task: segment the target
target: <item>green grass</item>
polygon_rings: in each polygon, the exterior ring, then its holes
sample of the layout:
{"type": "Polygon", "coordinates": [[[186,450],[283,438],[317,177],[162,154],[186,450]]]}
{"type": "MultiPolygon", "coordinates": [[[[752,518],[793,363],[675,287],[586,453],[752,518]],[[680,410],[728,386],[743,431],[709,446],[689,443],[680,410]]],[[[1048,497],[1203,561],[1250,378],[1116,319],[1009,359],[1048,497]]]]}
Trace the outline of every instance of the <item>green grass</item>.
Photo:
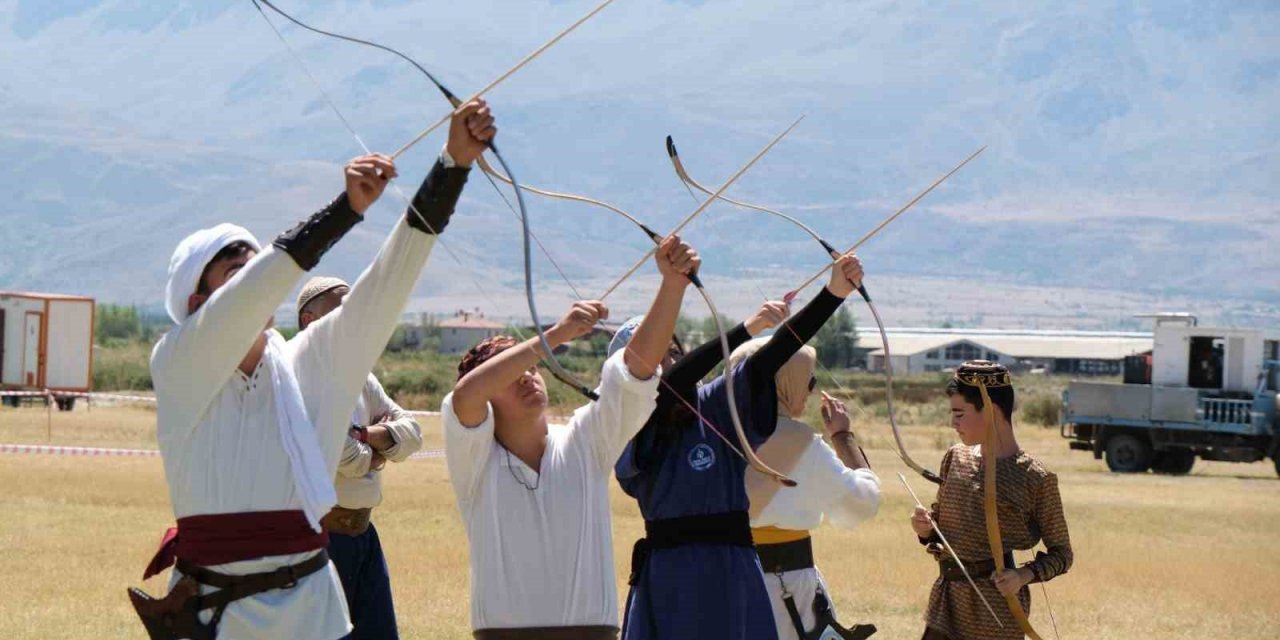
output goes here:
{"type": "MultiPolygon", "coordinates": [[[[436,410],[456,380],[456,368],[460,356],[425,351],[385,351],[374,370],[389,394],[405,408],[436,410]]],[[[152,390],[148,363],[152,344],[138,340],[112,340],[94,349],[94,389],[101,391],[152,390]]],[[[893,392],[895,415],[899,424],[945,426],[950,421],[944,389],[950,374],[928,373],[895,377],[893,392]]],[[[855,420],[887,420],[885,379],[880,374],[861,372],[818,370],[819,388],[846,401],[855,420]]],[[[1019,401],[1014,422],[1042,426],[1057,426],[1061,393],[1068,381],[1067,377],[1022,375],[1015,378],[1019,401]]],[[[599,371],[603,358],[591,344],[576,346],[558,358],[568,371],[592,388],[599,381],[599,371]]],[[[544,369],[543,374],[548,380],[549,401],[554,413],[565,415],[584,402],[582,397],[569,387],[556,381],[544,369]]],[[[811,424],[821,424],[818,414],[818,401],[811,401],[805,418],[811,424]]]]}

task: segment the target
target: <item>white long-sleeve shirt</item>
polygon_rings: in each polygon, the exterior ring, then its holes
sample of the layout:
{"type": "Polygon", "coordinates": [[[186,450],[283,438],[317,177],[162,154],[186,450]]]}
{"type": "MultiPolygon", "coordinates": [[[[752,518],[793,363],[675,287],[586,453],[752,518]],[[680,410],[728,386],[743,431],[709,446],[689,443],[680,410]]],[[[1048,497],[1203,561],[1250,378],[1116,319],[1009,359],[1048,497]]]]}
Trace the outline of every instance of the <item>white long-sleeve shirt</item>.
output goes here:
{"type": "MultiPolygon", "coordinates": [[[[414,418],[389,397],[376,377],[370,373],[357,401],[352,420],[352,425],[365,427],[373,425],[378,419],[385,419],[381,424],[388,429],[396,444],[381,454],[390,462],[402,462],[421,449],[423,442],[420,427],[414,418]]],[[[339,506],[350,509],[373,508],[382,502],[381,471],[370,468],[374,452],[370,445],[349,436],[344,443],[335,483],[339,506]]]]}
{"type": "MultiPolygon", "coordinates": [[[[776,527],[782,529],[806,531],[815,529],[827,518],[835,526],[850,528],[876,515],[880,502],[880,480],[871,469],[848,469],[833,449],[807,425],[781,415],[774,438],[795,438],[806,442],[795,462],[766,459],[769,464],[786,465],[787,473],[799,484],[795,487],[777,489],[751,521],[751,527],[776,527]]],[[[812,631],[816,621],[813,606],[817,590],[824,591],[833,607],[834,602],[817,567],[789,571],[779,574],[765,573],[765,583],[770,595],[779,640],[800,640],[783,601],[784,592],[791,595],[807,631],[812,631]]],[[[748,490],[754,511],[760,498],[748,490]]]]}
{"type": "Polygon", "coordinates": [[[453,412],[452,393],[445,397],[442,408],[449,474],[470,543],[471,595],[471,621],[474,629],[582,626],[619,626],[608,489],[613,466],[628,441],[638,432],[655,408],[659,373],[645,381],[631,376],[620,350],[605,363],[598,392],[600,400],[578,408],[566,425],[549,425],[539,475],[495,440],[492,407],[479,427],[465,427],[453,412]]]}
{"type": "MultiPolygon", "coordinates": [[[[237,367],[303,272],[288,254],[268,246],[209,298],[203,307],[160,339],[152,354],[151,371],[156,388],[158,437],[175,516],[302,509],[276,419],[276,400],[264,361],[248,376],[237,367]]],[[[287,342],[285,357],[295,374],[331,478],[336,471],[357,395],[367,374],[382,351],[434,243],[434,237],[412,229],[401,220],[372,264],[357,280],[345,304],[287,342]]],[[[274,638],[338,639],[349,631],[345,599],[333,566],[302,579],[295,588],[267,592],[231,603],[219,625],[219,640],[274,638]]],[[[303,561],[315,551],[211,566],[214,571],[230,574],[265,572],[303,561]]]]}
{"type": "MultiPolygon", "coordinates": [[[[790,530],[815,530],[825,518],[835,526],[850,528],[875,516],[880,505],[880,479],[871,469],[847,469],[832,447],[805,425],[803,429],[786,429],[781,423],[792,419],[779,416],[779,425],[774,437],[803,437],[810,440],[788,474],[799,484],[795,487],[778,489],[750,522],[753,528],[770,526],[790,530]]],[[[754,513],[759,498],[748,491],[754,513]]]]}

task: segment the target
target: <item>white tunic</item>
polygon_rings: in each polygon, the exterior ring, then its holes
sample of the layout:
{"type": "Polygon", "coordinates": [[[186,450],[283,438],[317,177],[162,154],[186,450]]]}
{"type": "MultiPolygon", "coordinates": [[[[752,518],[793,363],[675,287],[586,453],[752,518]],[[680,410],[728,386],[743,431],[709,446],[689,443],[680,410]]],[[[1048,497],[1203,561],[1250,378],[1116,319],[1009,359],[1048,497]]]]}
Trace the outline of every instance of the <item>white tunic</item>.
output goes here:
{"type": "MultiPolygon", "coordinates": [[[[420,428],[416,420],[389,397],[374,374],[369,374],[358,400],[352,419],[353,425],[368,427],[381,418],[386,420],[382,425],[388,428],[396,444],[382,455],[390,462],[402,462],[421,449],[423,443],[420,428]]],[[[382,502],[381,470],[370,469],[374,451],[369,445],[349,436],[345,442],[335,482],[339,506],[350,509],[373,508],[382,502]]]]}
{"type": "MultiPolygon", "coordinates": [[[[774,527],[793,530],[814,530],[826,517],[835,526],[850,528],[876,515],[880,502],[880,480],[870,469],[848,469],[830,446],[819,437],[815,437],[802,454],[791,475],[799,486],[779,490],[751,523],[752,527],[774,527]]],[[[785,572],[781,575],[765,573],[765,583],[770,593],[779,640],[800,640],[783,602],[783,586],[791,594],[807,630],[811,630],[816,622],[813,610],[814,597],[820,587],[834,606],[834,601],[817,568],[785,572]]],[[[841,620],[844,624],[851,625],[851,621],[841,620]]]]}
{"type": "Polygon", "coordinates": [[[629,373],[620,350],[603,367],[598,401],[579,408],[566,425],[549,425],[540,475],[502,447],[494,437],[495,424],[491,408],[483,423],[471,429],[462,425],[452,409],[452,393],[443,402],[448,470],[471,547],[471,621],[474,629],[581,626],[619,626],[608,489],[613,467],[626,443],[639,431],[655,407],[659,372],[648,380],[638,380],[629,373]]]}
{"type": "MultiPolygon", "coordinates": [[[[151,367],[157,398],[158,437],[175,516],[302,509],[277,424],[274,395],[264,361],[249,377],[237,366],[303,272],[289,255],[271,246],[256,256],[195,313],[160,339],[152,354],[151,367]]],[[[354,285],[345,304],[287,342],[285,356],[294,370],[331,478],[336,471],[357,394],[397,323],[400,312],[434,243],[434,238],[399,222],[376,259],[354,285]]],[[[331,565],[329,569],[305,577],[294,589],[274,590],[233,602],[224,612],[219,628],[218,640],[291,638],[334,639],[350,631],[343,590],[331,565]]],[[[306,560],[314,551],[211,566],[214,571],[231,574],[264,572],[306,560]]],[[[174,570],[171,584],[181,577],[174,570]]]]}

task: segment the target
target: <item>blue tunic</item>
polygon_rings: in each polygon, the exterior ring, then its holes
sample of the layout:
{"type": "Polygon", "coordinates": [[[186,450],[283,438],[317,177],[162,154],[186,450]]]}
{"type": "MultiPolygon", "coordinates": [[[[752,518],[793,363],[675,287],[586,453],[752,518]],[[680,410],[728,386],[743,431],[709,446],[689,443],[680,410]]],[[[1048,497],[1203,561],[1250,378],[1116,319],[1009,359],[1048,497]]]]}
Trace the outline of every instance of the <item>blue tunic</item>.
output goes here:
{"type": "MultiPolygon", "coordinates": [[[[729,638],[749,640],[777,640],[772,610],[755,548],[717,544],[698,544],[653,550],[629,594],[624,626],[624,640],[707,638],[729,638]]],[[[749,504],[744,485],[745,461],[736,451],[738,444],[728,406],[724,376],[698,389],[697,408],[716,430],[733,442],[733,447],[694,416],[678,432],[678,439],[662,442],[650,428],[643,431],[629,445],[614,468],[622,489],[637,500],[645,521],[747,510],[749,504]]],[[[751,359],[746,360],[734,373],[735,392],[743,425],[753,450],[764,443],[776,427],[776,389],[772,377],[752,394],[748,376],[751,359]]]]}

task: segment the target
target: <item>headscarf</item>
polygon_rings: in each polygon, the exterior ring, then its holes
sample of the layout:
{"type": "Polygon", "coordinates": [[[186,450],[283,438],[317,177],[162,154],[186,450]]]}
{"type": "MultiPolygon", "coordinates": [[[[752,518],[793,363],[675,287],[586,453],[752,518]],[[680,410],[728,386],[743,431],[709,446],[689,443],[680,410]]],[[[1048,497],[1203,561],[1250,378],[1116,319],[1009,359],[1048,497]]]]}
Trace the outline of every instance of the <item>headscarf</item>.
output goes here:
{"type": "Polygon", "coordinates": [[[188,299],[196,292],[205,269],[219,251],[236,242],[246,242],[256,251],[260,251],[259,243],[248,230],[234,224],[224,223],[211,228],[203,229],[189,235],[180,242],[171,257],[165,294],[165,308],[174,323],[182,323],[188,316],[188,299]]]}
{"type": "MultiPolygon", "coordinates": [[[[815,372],[816,360],[816,351],[812,346],[804,345],[776,372],[775,379],[779,406],[778,411],[780,415],[791,417],[799,416],[804,412],[809,393],[808,385],[815,372]]],[[[770,338],[761,337],[746,342],[732,352],[729,362],[729,367],[737,367],[766,344],[770,338]]]]}
{"type": "Polygon", "coordinates": [[[516,339],[506,335],[490,336],[466,352],[457,367],[457,380],[461,380],[465,375],[485,362],[519,343],[516,339]]]}
{"type": "Polygon", "coordinates": [[[619,350],[625,348],[632,338],[644,319],[644,315],[638,315],[631,318],[624,322],[615,333],[608,346],[607,356],[611,357],[619,350]]]}

